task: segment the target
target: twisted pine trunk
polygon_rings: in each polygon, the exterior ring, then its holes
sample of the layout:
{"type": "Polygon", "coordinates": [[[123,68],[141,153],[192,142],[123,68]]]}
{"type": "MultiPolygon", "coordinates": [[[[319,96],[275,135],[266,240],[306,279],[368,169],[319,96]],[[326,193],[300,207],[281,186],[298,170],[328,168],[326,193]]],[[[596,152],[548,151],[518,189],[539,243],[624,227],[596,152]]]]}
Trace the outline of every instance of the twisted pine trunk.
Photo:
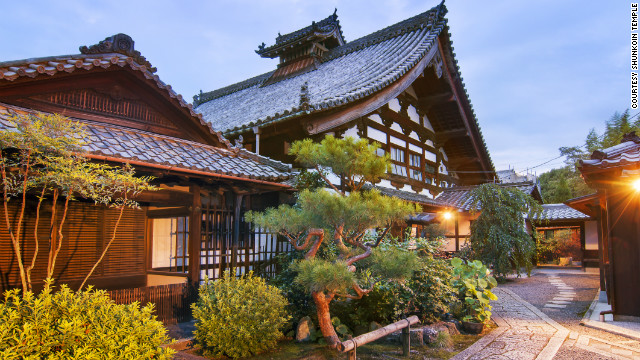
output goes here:
{"type": "Polygon", "coordinates": [[[325,340],[330,347],[335,348],[340,341],[331,321],[331,316],[329,310],[329,305],[335,296],[334,294],[326,295],[322,292],[312,292],[312,296],[316,305],[319,324],[322,333],[325,340]]]}

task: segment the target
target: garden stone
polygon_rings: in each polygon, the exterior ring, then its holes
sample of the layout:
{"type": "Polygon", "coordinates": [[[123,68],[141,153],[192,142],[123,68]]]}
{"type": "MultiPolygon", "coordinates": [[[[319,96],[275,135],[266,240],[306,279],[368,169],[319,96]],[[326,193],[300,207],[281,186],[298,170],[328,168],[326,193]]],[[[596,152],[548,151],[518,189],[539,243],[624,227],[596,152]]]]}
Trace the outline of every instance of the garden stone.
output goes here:
{"type": "Polygon", "coordinates": [[[296,331],[296,342],[306,342],[311,341],[311,333],[315,328],[314,324],[309,316],[302,317],[298,325],[296,331]]]}
{"type": "Polygon", "coordinates": [[[445,332],[449,334],[450,335],[459,335],[460,333],[455,323],[449,322],[440,322],[433,325],[432,326],[434,329],[440,332],[445,332]]]}
{"type": "Polygon", "coordinates": [[[423,336],[423,329],[411,329],[410,332],[410,343],[412,346],[415,345],[420,345],[420,346],[424,345],[423,336]]]}
{"type": "Polygon", "coordinates": [[[383,327],[383,326],[378,323],[374,321],[372,321],[369,325],[369,332],[374,331],[383,327]]]}
{"type": "Polygon", "coordinates": [[[423,330],[423,342],[426,344],[430,344],[434,342],[437,339],[438,335],[438,331],[430,327],[425,327],[421,330],[423,330]]]}

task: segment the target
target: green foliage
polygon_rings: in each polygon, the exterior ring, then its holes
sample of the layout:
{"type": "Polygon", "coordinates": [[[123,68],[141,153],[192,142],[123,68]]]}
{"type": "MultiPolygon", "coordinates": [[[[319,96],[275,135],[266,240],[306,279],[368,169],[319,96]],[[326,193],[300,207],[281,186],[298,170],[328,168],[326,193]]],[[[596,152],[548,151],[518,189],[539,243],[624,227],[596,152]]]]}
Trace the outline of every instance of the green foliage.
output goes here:
{"type": "MultiPolygon", "coordinates": [[[[116,207],[122,210],[126,207],[138,207],[138,203],[131,199],[146,190],[155,190],[148,184],[152,177],[135,177],[134,169],[129,166],[114,167],[101,163],[90,162],[82,148],[88,144],[89,139],[85,128],[81,123],[72,121],[60,115],[31,114],[15,116],[9,119],[10,128],[0,130],[0,170],[3,193],[3,200],[5,204],[15,197],[21,196],[21,210],[16,227],[9,232],[18,263],[18,267],[24,291],[31,289],[31,270],[36,266],[38,254],[36,249],[29,264],[25,269],[21,252],[23,239],[21,235],[23,216],[27,193],[37,189],[38,197],[37,213],[39,217],[42,204],[47,198],[51,200],[51,226],[43,226],[44,231],[49,231],[47,278],[52,277],[57,255],[61,248],[63,237],[62,233],[70,200],[74,200],[79,197],[91,200],[98,204],[116,207]],[[56,216],[55,210],[59,197],[64,197],[64,208],[62,216],[56,216]],[[57,228],[57,232],[51,229],[57,228]]],[[[38,229],[37,224],[34,239],[38,250],[38,229]]],[[[9,224],[9,212],[3,208],[5,220],[9,224]]]]}
{"type": "Polygon", "coordinates": [[[289,319],[285,309],[287,302],[276,287],[267,285],[264,280],[250,273],[241,277],[234,277],[235,271],[226,270],[221,278],[215,281],[210,281],[206,278],[204,284],[200,286],[198,301],[192,305],[193,315],[196,320],[196,326],[195,337],[205,353],[210,356],[228,356],[234,358],[250,356],[270,349],[275,347],[278,339],[282,337],[281,329],[289,319]]]}
{"type": "MultiPolygon", "coordinates": [[[[295,281],[298,272],[293,269],[291,265],[304,257],[302,252],[293,252],[281,254],[275,259],[278,263],[278,270],[274,276],[268,280],[268,283],[280,289],[282,294],[287,300],[288,304],[286,308],[287,313],[291,315],[291,319],[285,328],[284,332],[295,331],[297,323],[302,317],[307,316],[314,317],[316,310],[315,305],[309,292],[301,285],[295,281]]],[[[317,323],[317,319],[313,320],[317,323]]]]}
{"type": "Polygon", "coordinates": [[[559,230],[554,232],[554,235],[548,238],[541,236],[538,241],[537,246],[537,251],[538,261],[549,263],[556,260],[560,257],[571,257],[575,260],[579,260],[581,256],[581,245],[579,237],[573,236],[572,230],[559,230]]]}
{"type": "Polygon", "coordinates": [[[469,251],[470,257],[492,265],[495,276],[505,276],[515,270],[518,274],[523,266],[529,274],[532,267],[532,260],[535,255],[535,244],[531,235],[526,232],[524,218],[526,214],[530,220],[542,212],[542,206],[530,196],[515,188],[501,186],[494,184],[482,184],[472,191],[472,207],[481,209],[480,216],[471,224],[471,235],[469,241],[469,251]]]}
{"type": "Polygon", "coordinates": [[[411,277],[416,270],[420,269],[422,264],[415,251],[409,251],[404,248],[396,246],[387,246],[375,249],[371,257],[371,264],[370,268],[373,273],[378,275],[382,278],[397,281],[402,281],[411,277]]]}
{"type": "Polygon", "coordinates": [[[345,293],[348,288],[356,281],[355,274],[351,272],[344,262],[340,261],[334,262],[316,258],[306,260],[301,260],[291,265],[293,270],[298,272],[298,276],[294,280],[310,292],[315,292],[326,291],[336,293],[345,293]]]}
{"type": "Polygon", "coordinates": [[[568,146],[559,148],[560,154],[566,158],[565,162],[567,166],[544,173],[539,177],[542,191],[543,198],[546,203],[558,203],[563,202],[569,199],[592,193],[593,191],[588,188],[581,177],[579,172],[576,168],[578,161],[584,159],[588,159],[593,151],[603,149],[620,144],[624,135],[633,131],[640,134],[640,117],[631,123],[630,118],[628,109],[622,113],[615,112],[610,119],[605,122],[605,130],[603,134],[598,134],[594,128],[590,130],[585,139],[585,143],[581,146],[568,146]]]}
{"type": "Polygon", "coordinates": [[[545,203],[561,203],[570,199],[593,193],[593,190],[586,185],[579,172],[573,165],[563,167],[551,170],[540,175],[538,179],[540,183],[541,193],[543,199],[545,203]]]}
{"type": "Polygon", "coordinates": [[[454,258],[450,261],[453,267],[453,274],[452,285],[456,290],[460,301],[465,313],[462,321],[475,322],[486,322],[490,319],[491,313],[491,308],[490,301],[499,299],[490,290],[498,285],[494,277],[490,275],[487,267],[478,260],[470,261],[466,263],[459,258],[454,258]]]}
{"type": "Polygon", "coordinates": [[[312,190],[326,186],[325,183],[320,173],[316,171],[310,171],[306,169],[302,169],[296,177],[295,180],[295,188],[299,190],[303,190],[305,189],[312,190]]]}
{"type": "Polygon", "coordinates": [[[433,348],[440,349],[449,349],[453,347],[454,343],[454,342],[450,334],[446,332],[442,331],[437,333],[439,334],[438,335],[434,342],[430,343],[429,346],[433,348]]]}
{"type": "Polygon", "coordinates": [[[296,156],[296,160],[305,167],[324,168],[330,168],[332,172],[344,179],[350,189],[357,190],[366,182],[377,183],[386,173],[390,168],[390,164],[388,155],[381,157],[377,155],[376,151],[380,146],[376,143],[371,144],[365,139],[355,139],[351,137],[340,139],[328,135],[318,144],[309,139],[294,142],[291,147],[290,154],[296,156]]]}
{"type": "Polygon", "coordinates": [[[74,292],[64,285],[54,294],[49,286],[36,296],[29,291],[21,295],[18,289],[5,292],[3,301],[0,305],[0,358],[8,360],[17,359],[171,359],[175,350],[160,347],[168,341],[165,328],[152,314],[153,304],[140,308],[139,304],[119,305],[115,304],[104,291],[89,290],[74,292]]]}
{"type": "Polygon", "coordinates": [[[451,279],[452,269],[448,261],[432,257],[434,253],[438,252],[440,243],[422,238],[408,238],[406,242],[401,243],[390,241],[381,246],[368,261],[375,262],[375,253],[383,256],[388,252],[399,252],[406,251],[410,253],[423,255],[414,263],[407,266],[412,268],[411,273],[402,282],[387,278],[376,283],[372,291],[362,299],[338,302],[333,305],[334,313],[351,328],[366,327],[373,321],[383,324],[390,323],[412,315],[418,315],[422,321],[427,323],[435,321],[450,310],[448,304],[456,300],[455,292],[450,283],[451,279]]]}

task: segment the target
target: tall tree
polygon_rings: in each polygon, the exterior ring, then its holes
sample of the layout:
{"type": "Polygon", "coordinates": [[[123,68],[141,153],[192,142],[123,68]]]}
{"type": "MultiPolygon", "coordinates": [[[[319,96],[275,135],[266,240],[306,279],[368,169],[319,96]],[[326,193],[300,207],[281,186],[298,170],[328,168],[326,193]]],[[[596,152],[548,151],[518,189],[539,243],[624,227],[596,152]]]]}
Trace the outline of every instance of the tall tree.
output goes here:
{"type": "Polygon", "coordinates": [[[594,191],[587,187],[576,168],[578,161],[584,159],[588,159],[593,151],[610,147],[620,143],[624,135],[632,131],[640,132],[640,117],[632,121],[628,109],[621,113],[615,112],[610,119],[605,121],[605,132],[600,136],[594,128],[590,129],[586,137],[584,145],[578,146],[563,147],[559,148],[560,154],[565,157],[566,166],[558,169],[553,169],[539,176],[543,198],[546,203],[560,203],[575,197],[589,194],[594,191]]]}
{"type": "Polygon", "coordinates": [[[492,264],[494,273],[498,277],[504,277],[512,272],[514,266],[517,274],[523,266],[529,274],[532,267],[532,260],[535,255],[535,242],[531,235],[527,233],[525,225],[525,214],[530,219],[541,213],[542,209],[541,205],[529,195],[515,188],[505,187],[491,183],[478,186],[472,192],[472,206],[480,212],[478,218],[472,223],[468,250],[472,258],[479,260],[486,264],[492,264]]]}
{"type": "Polygon", "coordinates": [[[358,299],[372,290],[376,278],[391,275],[409,277],[414,269],[406,264],[416,264],[414,253],[393,252],[376,264],[374,256],[365,262],[361,261],[369,258],[394,224],[403,222],[405,217],[418,211],[417,206],[398,199],[384,196],[369,186],[378,181],[390,168],[389,158],[376,155],[378,144],[370,144],[364,139],[356,140],[352,138],[338,139],[328,135],[318,144],[308,139],[293,143],[290,152],[301,165],[315,169],[325,182],[328,189],[303,190],[298,196],[295,206],[281,205],[277,208],[271,208],[262,213],[250,212],[245,217],[254,224],[274,230],[285,236],[296,250],[305,252],[304,259],[294,265],[298,273],[296,281],[310,292],[316,305],[320,329],[329,346],[336,346],[339,340],[331,321],[329,306],[332,300],[339,297],[358,299]],[[329,173],[333,173],[337,179],[341,179],[341,184],[331,183],[329,173]],[[370,230],[378,228],[377,236],[370,230]]]}
{"type": "MultiPolygon", "coordinates": [[[[2,183],[3,214],[15,255],[23,291],[32,290],[31,273],[37,263],[40,250],[40,231],[46,231],[48,235],[48,249],[46,278],[52,278],[58,256],[63,246],[63,229],[66,222],[70,203],[79,197],[92,200],[97,204],[117,207],[122,211],[126,207],[134,207],[138,205],[130,198],[145,190],[154,189],[148,183],[149,177],[136,178],[132,169],[109,166],[101,163],[90,163],[81,147],[86,144],[88,136],[83,125],[56,114],[52,115],[38,114],[36,115],[17,115],[9,119],[10,127],[0,130],[0,179],[2,183]],[[25,209],[30,197],[37,198],[34,233],[27,235],[22,232],[25,219],[25,209]],[[52,207],[48,226],[41,226],[41,209],[46,202],[52,207]],[[18,217],[12,221],[8,205],[11,198],[19,198],[18,217]],[[33,236],[34,248],[28,259],[23,250],[23,243],[27,236],[33,236]]],[[[118,226],[117,222],[112,236],[115,237],[118,226]]]]}

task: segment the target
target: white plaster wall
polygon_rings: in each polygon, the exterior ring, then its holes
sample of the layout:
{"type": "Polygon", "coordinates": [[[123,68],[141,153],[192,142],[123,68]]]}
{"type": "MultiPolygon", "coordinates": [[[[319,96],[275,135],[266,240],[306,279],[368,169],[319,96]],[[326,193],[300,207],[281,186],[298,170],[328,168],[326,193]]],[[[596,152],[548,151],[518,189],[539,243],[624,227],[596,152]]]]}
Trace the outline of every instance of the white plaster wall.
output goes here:
{"type": "Polygon", "coordinates": [[[368,127],[367,132],[367,137],[371,139],[379,142],[383,144],[387,144],[387,137],[386,133],[383,132],[378,130],[371,127],[368,127]]]}
{"type": "Polygon", "coordinates": [[[385,179],[383,179],[378,183],[375,185],[386,188],[395,188],[395,187],[391,185],[390,181],[385,179]]]}
{"type": "Polygon", "coordinates": [[[409,137],[415,140],[418,140],[419,142],[419,137],[417,133],[414,131],[412,131],[409,135],[409,137]]]}
{"type": "Polygon", "coordinates": [[[597,221],[585,221],[585,250],[598,250],[598,242],[597,221]]]}
{"type": "Polygon", "coordinates": [[[382,120],[380,116],[377,114],[373,114],[368,117],[369,119],[379,124],[382,124],[382,120]]]}
{"type": "Polygon", "coordinates": [[[437,158],[437,156],[429,151],[425,151],[425,158],[430,161],[435,162],[436,162],[437,158]]]}
{"type": "Polygon", "coordinates": [[[388,104],[389,108],[394,111],[396,112],[400,112],[401,111],[401,107],[398,99],[397,98],[393,98],[395,99],[390,100],[388,104]]]}
{"type": "Polygon", "coordinates": [[[418,123],[420,122],[420,117],[416,110],[414,106],[410,105],[408,107],[408,112],[407,110],[410,119],[415,122],[418,123]]]}
{"type": "Polygon", "coordinates": [[[402,130],[402,128],[399,124],[394,122],[390,128],[393,130],[398,132],[400,133],[404,132],[402,130]]]}
{"type": "Polygon", "coordinates": [[[356,139],[359,139],[357,126],[356,128],[355,126],[346,130],[343,136],[344,138],[348,137],[352,137],[356,139]]]}

